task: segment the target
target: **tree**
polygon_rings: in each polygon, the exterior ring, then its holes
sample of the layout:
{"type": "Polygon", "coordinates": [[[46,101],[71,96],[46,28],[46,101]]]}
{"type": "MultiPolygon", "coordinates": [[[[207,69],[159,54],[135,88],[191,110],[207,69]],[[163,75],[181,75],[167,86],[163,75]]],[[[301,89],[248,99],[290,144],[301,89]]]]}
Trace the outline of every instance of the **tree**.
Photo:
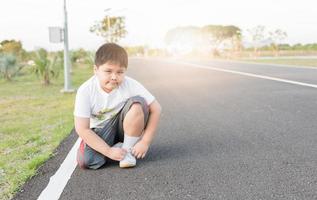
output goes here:
{"type": "Polygon", "coordinates": [[[233,54],[232,56],[236,57],[237,56],[239,57],[243,48],[242,39],[242,37],[241,30],[237,30],[235,36],[234,34],[231,38],[231,42],[232,46],[233,54]]]}
{"type": "Polygon", "coordinates": [[[60,68],[57,64],[62,62],[58,62],[58,56],[56,55],[51,59],[49,58],[48,53],[45,49],[39,49],[36,53],[34,60],[33,72],[37,75],[42,77],[44,86],[45,85],[49,85],[50,83],[51,78],[57,78],[59,74],[59,68],[60,68]]]}
{"type": "Polygon", "coordinates": [[[278,56],[279,54],[279,44],[287,37],[287,33],[286,32],[281,30],[282,29],[277,29],[273,31],[271,31],[269,32],[270,40],[272,41],[271,46],[275,56],[278,56]]]}
{"type": "Polygon", "coordinates": [[[106,42],[117,42],[122,38],[126,36],[127,32],[125,28],[125,18],[121,16],[117,17],[111,16],[106,15],[101,21],[97,22],[90,28],[90,32],[95,33],[95,34],[104,38],[105,38],[106,42]]]}
{"type": "Polygon", "coordinates": [[[213,55],[218,55],[220,46],[225,44],[226,41],[230,41],[231,45],[234,46],[234,45],[238,46],[238,42],[240,41],[241,43],[241,37],[240,33],[241,31],[239,27],[233,26],[212,25],[206,25],[208,26],[205,26],[201,29],[202,33],[204,39],[213,51],[213,55]]]}
{"type": "Polygon", "coordinates": [[[20,41],[12,40],[4,40],[0,42],[0,53],[5,54],[9,54],[14,55],[16,56],[18,60],[26,60],[28,56],[28,53],[23,49],[22,44],[20,41]]]}
{"type": "Polygon", "coordinates": [[[251,36],[251,40],[253,44],[254,54],[255,57],[257,57],[257,52],[259,45],[260,47],[260,42],[264,40],[265,36],[265,26],[263,26],[259,25],[251,29],[249,29],[247,30],[251,36]]]}
{"type": "Polygon", "coordinates": [[[1,49],[0,47],[0,52],[9,54],[13,54],[17,55],[21,53],[22,49],[22,43],[20,41],[12,40],[4,40],[0,43],[1,49]]]}

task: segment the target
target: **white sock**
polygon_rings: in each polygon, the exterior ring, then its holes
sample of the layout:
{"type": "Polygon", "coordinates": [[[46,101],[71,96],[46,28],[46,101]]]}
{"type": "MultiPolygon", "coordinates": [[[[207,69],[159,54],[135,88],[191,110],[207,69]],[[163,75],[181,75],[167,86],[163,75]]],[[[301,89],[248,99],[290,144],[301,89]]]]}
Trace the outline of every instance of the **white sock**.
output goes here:
{"type": "Polygon", "coordinates": [[[130,136],[126,134],[124,134],[124,141],[122,147],[123,148],[129,151],[132,147],[136,144],[140,137],[130,136]]]}

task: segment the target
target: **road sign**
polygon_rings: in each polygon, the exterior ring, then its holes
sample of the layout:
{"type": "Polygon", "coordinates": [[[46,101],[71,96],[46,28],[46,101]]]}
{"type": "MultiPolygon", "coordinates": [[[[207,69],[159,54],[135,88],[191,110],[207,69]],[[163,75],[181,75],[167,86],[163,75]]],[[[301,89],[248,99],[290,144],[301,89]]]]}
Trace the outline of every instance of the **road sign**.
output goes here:
{"type": "Polygon", "coordinates": [[[49,27],[49,41],[52,43],[59,43],[63,42],[63,29],[60,27],[49,27]]]}

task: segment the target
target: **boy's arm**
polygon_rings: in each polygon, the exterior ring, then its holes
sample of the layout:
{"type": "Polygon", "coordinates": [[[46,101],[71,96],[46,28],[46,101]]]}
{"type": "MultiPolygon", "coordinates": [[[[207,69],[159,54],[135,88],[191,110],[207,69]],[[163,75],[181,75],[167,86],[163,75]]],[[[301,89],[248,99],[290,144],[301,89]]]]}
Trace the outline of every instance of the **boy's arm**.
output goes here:
{"type": "Polygon", "coordinates": [[[145,154],[146,154],[149,147],[155,135],[156,130],[158,125],[161,112],[162,109],[159,103],[155,100],[154,102],[150,104],[149,109],[149,117],[147,125],[145,130],[141,139],[134,147],[132,153],[138,158],[144,158],[145,154]]]}
{"type": "Polygon", "coordinates": [[[123,159],[126,153],[127,152],[123,149],[119,148],[112,148],[108,145],[107,145],[105,141],[89,128],[89,118],[87,118],[75,117],[75,127],[76,131],[78,134],[84,141],[87,144],[92,148],[107,157],[111,159],[119,161],[123,159]]]}

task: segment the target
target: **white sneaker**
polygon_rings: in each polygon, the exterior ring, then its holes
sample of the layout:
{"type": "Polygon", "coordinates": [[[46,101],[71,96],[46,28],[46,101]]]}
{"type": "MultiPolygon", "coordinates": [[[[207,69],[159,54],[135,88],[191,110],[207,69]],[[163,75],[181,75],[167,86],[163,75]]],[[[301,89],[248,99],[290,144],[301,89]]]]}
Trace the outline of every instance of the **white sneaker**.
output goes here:
{"type": "Polygon", "coordinates": [[[122,168],[128,168],[136,166],[136,158],[132,155],[131,150],[132,149],[129,149],[124,159],[120,161],[119,165],[121,169],[122,168]]]}

